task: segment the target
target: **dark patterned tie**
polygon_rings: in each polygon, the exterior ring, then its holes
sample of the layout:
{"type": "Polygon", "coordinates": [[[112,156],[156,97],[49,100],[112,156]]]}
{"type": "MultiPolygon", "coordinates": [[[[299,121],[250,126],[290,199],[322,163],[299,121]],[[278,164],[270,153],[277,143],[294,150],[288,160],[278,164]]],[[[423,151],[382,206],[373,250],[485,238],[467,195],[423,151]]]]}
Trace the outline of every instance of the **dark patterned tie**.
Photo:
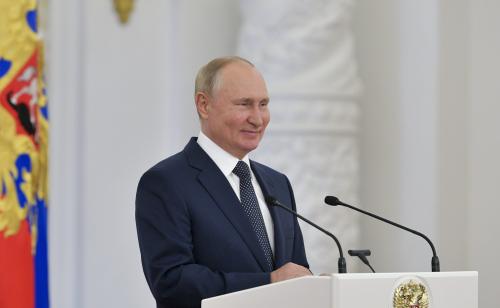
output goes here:
{"type": "Polygon", "coordinates": [[[240,200],[245,212],[247,215],[253,228],[256,233],[259,243],[264,252],[268,266],[270,271],[272,271],[274,266],[273,255],[262,215],[253,186],[252,186],[250,170],[247,164],[240,160],[232,172],[240,178],[240,200]]]}

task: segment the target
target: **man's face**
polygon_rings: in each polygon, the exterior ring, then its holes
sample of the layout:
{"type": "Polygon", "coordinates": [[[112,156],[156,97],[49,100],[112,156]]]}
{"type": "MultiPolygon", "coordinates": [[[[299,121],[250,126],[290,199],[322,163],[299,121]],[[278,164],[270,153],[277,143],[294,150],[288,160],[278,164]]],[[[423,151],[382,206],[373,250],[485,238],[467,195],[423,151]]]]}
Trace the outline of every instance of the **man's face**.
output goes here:
{"type": "Polygon", "coordinates": [[[203,95],[198,93],[196,97],[198,110],[200,114],[203,132],[218,145],[237,158],[242,158],[248,153],[256,148],[263,136],[270,119],[270,114],[268,108],[269,99],[265,82],[258,71],[246,63],[236,62],[226,65],[219,73],[219,87],[215,89],[211,95],[203,95]]]}

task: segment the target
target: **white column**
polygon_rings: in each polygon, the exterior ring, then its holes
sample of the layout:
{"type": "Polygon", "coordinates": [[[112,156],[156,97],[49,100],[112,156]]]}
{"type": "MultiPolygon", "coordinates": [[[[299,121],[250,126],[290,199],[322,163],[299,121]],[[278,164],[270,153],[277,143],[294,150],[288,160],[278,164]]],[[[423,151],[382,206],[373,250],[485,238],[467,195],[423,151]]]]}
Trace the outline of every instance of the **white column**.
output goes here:
{"type": "MultiPolygon", "coordinates": [[[[437,222],[439,187],[438,189],[439,175],[438,139],[439,103],[439,25],[438,21],[439,7],[435,1],[428,0],[416,2],[401,2],[398,7],[399,13],[399,60],[399,99],[400,107],[398,116],[400,120],[399,131],[399,162],[400,198],[397,205],[399,221],[428,235],[437,244],[437,222]]],[[[399,233],[398,242],[398,249],[407,253],[399,253],[399,258],[391,265],[402,271],[427,271],[431,269],[431,250],[424,240],[403,231],[392,230],[399,233]]]]}
{"type": "Polygon", "coordinates": [[[45,32],[46,46],[46,62],[50,125],[49,143],[50,147],[49,162],[50,195],[48,224],[49,268],[49,281],[50,303],[52,307],[70,307],[81,308],[82,266],[81,233],[82,196],[81,185],[83,180],[81,172],[82,152],[82,145],[81,141],[82,129],[81,113],[83,104],[82,73],[82,43],[81,34],[83,29],[81,12],[83,3],[77,1],[55,0],[48,3],[47,16],[47,28],[45,32]]]}
{"type": "Polygon", "coordinates": [[[468,225],[464,226],[467,235],[462,252],[467,248],[467,267],[479,271],[480,287],[479,307],[493,307],[498,305],[498,278],[500,274],[498,263],[500,256],[500,247],[497,243],[500,232],[500,225],[497,220],[500,215],[499,197],[500,167],[499,161],[500,153],[500,123],[499,119],[500,109],[500,88],[498,84],[498,76],[500,69],[500,61],[498,57],[500,50],[500,36],[490,34],[493,29],[499,29],[500,23],[496,13],[500,10],[500,2],[492,0],[476,2],[472,0],[468,2],[469,21],[467,53],[468,71],[468,98],[466,110],[467,146],[467,167],[466,171],[467,195],[467,206],[466,215],[468,225]]]}
{"type": "MultiPolygon", "coordinates": [[[[344,256],[348,250],[357,248],[359,230],[355,213],[340,209],[327,207],[323,202],[325,195],[332,194],[347,202],[358,204],[358,113],[357,96],[360,91],[360,83],[357,75],[352,36],[350,29],[350,14],[353,1],[249,1],[241,0],[243,19],[238,53],[253,62],[262,73],[268,84],[271,100],[271,123],[265,138],[254,158],[287,174],[294,187],[298,211],[337,235],[344,248],[344,256]]],[[[302,225],[308,258],[313,272],[336,272],[338,254],[334,241],[307,225],[302,225]]],[[[348,264],[348,270],[356,267],[354,261],[348,264]]]]}

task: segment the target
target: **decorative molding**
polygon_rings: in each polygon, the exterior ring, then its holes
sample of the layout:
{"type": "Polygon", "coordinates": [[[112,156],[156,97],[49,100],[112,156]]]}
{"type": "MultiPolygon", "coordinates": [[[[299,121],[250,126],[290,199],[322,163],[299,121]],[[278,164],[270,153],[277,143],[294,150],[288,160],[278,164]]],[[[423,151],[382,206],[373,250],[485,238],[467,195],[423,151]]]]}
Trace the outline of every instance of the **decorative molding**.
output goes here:
{"type": "Polygon", "coordinates": [[[353,36],[350,29],[351,11],[354,0],[312,0],[308,1],[286,0],[276,0],[271,2],[262,0],[240,0],[243,19],[239,40],[239,54],[251,60],[261,71],[265,77],[272,95],[308,93],[312,95],[320,93],[325,93],[331,95],[346,95],[357,96],[362,88],[357,72],[357,65],[355,60],[353,36]]]}
{"type": "MultiPolygon", "coordinates": [[[[332,121],[326,120],[317,125],[310,125],[318,117],[314,114],[302,114],[296,109],[291,112],[296,114],[285,122],[285,117],[277,120],[279,127],[270,127],[257,153],[252,153],[255,159],[271,166],[285,173],[289,178],[294,189],[298,211],[339,236],[343,245],[348,248],[357,246],[359,235],[359,227],[353,215],[323,205],[323,197],[330,194],[340,196],[345,200],[358,204],[358,175],[359,171],[358,156],[358,145],[356,135],[357,112],[345,112],[351,120],[344,127],[336,128],[332,121]],[[302,118],[296,126],[293,118],[302,118]],[[279,126],[280,122],[288,124],[279,126]]],[[[315,230],[306,225],[302,225],[309,261],[313,272],[336,272],[336,258],[338,254],[334,245],[328,237],[324,237],[315,230]]],[[[337,103],[330,103],[331,108],[326,114],[333,114],[337,103]]],[[[274,121],[277,114],[275,111],[272,115],[274,121]]],[[[306,102],[301,102],[303,106],[308,106],[306,102]]],[[[314,109],[319,106],[313,106],[309,109],[314,109]]],[[[317,104],[323,104],[323,109],[327,102],[317,104]]],[[[282,106],[279,110],[286,110],[282,106]]],[[[349,265],[352,271],[354,266],[349,265]]]]}
{"type": "Polygon", "coordinates": [[[281,100],[271,96],[270,108],[272,116],[272,120],[268,132],[272,133],[281,133],[285,132],[292,133],[308,133],[312,134],[319,133],[344,134],[355,135],[358,130],[358,125],[359,107],[354,100],[339,100],[317,99],[312,98],[308,99],[299,98],[295,99],[290,98],[286,100],[281,100]]]}
{"type": "MultiPolygon", "coordinates": [[[[350,32],[350,11],[353,0],[314,0],[310,1],[288,0],[265,1],[261,0],[241,0],[243,20],[239,41],[239,54],[253,62],[266,78],[271,99],[270,107],[272,121],[258,151],[252,153],[253,157],[287,174],[294,188],[298,211],[339,236],[344,247],[356,247],[359,240],[359,226],[353,215],[324,206],[323,199],[326,194],[336,195],[349,202],[358,204],[358,143],[357,139],[359,110],[356,99],[361,90],[354,54],[353,38],[350,32]]],[[[308,226],[302,225],[308,259],[313,272],[337,272],[336,260],[338,253],[332,241],[308,226]]],[[[350,271],[356,267],[349,264],[350,271]]]]}
{"type": "Polygon", "coordinates": [[[123,24],[127,24],[129,20],[130,15],[134,8],[134,0],[113,0],[114,4],[115,11],[116,11],[119,17],[120,22],[123,24]]]}

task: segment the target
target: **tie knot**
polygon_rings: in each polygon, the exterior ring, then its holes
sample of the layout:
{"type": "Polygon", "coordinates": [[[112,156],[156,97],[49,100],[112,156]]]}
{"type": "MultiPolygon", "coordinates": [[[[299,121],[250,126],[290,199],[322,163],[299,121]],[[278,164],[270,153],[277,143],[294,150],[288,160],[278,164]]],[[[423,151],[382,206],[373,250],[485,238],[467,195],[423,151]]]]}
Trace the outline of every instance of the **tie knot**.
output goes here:
{"type": "Polygon", "coordinates": [[[250,171],[249,167],[245,162],[240,160],[237,164],[233,170],[233,173],[237,175],[240,179],[246,179],[250,178],[250,171]]]}

